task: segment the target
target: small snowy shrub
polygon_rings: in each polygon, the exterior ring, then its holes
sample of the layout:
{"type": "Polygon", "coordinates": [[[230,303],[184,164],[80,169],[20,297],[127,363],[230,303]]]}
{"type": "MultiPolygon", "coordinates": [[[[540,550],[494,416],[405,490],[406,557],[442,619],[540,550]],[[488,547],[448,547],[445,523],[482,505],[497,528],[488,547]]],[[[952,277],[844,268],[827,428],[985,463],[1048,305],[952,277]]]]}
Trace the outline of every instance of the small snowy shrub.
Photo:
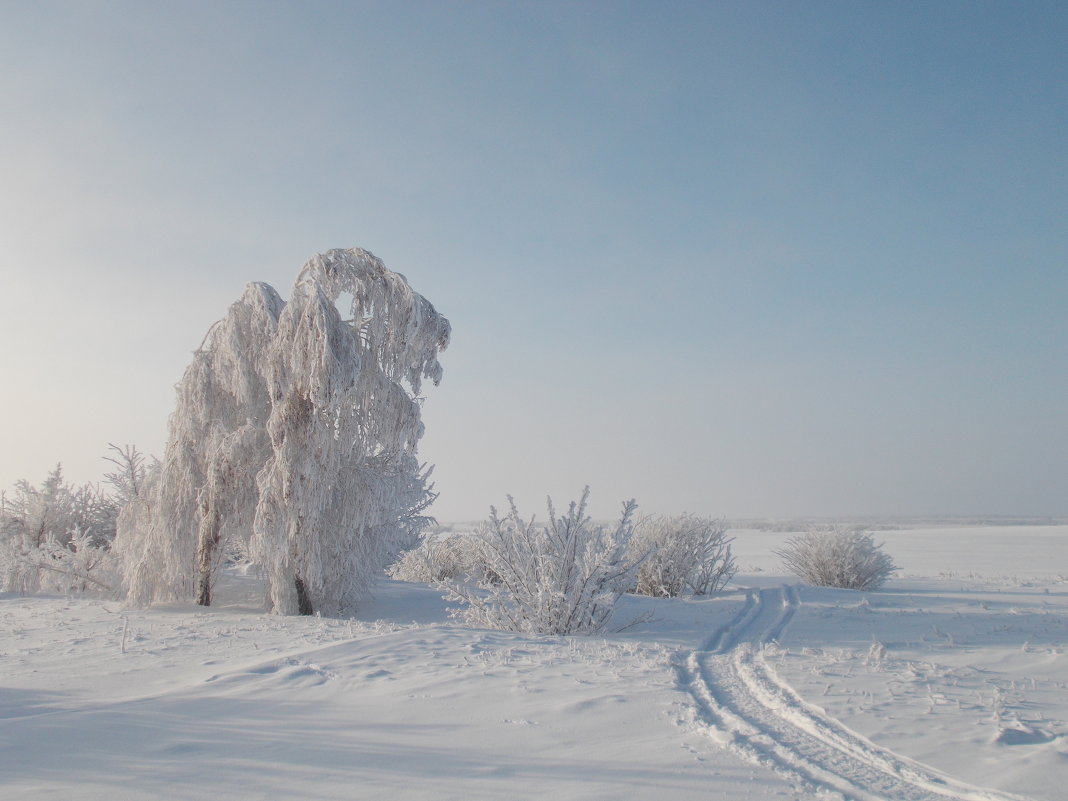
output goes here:
{"type": "Polygon", "coordinates": [[[811,531],[799,537],[788,539],[785,548],[774,552],[782,558],[786,567],[809,585],[864,590],[879,588],[897,568],[890,557],[881,550],[882,545],[876,545],[871,534],[831,527],[811,531]]]}
{"type": "Polygon", "coordinates": [[[40,545],[36,545],[28,538],[8,538],[0,543],[0,590],[28,594],[38,592],[65,594],[88,592],[117,594],[121,586],[121,572],[118,558],[105,546],[97,545],[90,533],[74,530],[64,544],[51,535],[40,545]]]}
{"type": "Polygon", "coordinates": [[[18,538],[26,541],[34,548],[40,547],[51,537],[65,545],[70,541],[76,531],[91,532],[94,545],[106,545],[114,536],[116,519],[119,509],[117,500],[104,494],[89,484],[77,488],[64,480],[61,465],[57,465],[38,488],[23,480],[16,483],[13,495],[9,498],[6,493],[0,493],[0,539],[18,538]]]}
{"type": "Polygon", "coordinates": [[[644,519],[637,525],[628,551],[635,561],[645,556],[637,571],[637,579],[633,591],[638,594],[662,597],[673,597],[681,595],[707,595],[722,589],[737,571],[730,545],[732,540],[726,537],[724,527],[716,521],[691,515],[680,515],[668,518],[658,517],[644,519]]]}
{"type": "Polygon", "coordinates": [[[423,538],[418,546],[404,553],[388,570],[389,575],[396,580],[411,582],[433,583],[473,576],[481,578],[486,576],[485,564],[482,560],[482,539],[476,534],[452,534],[444,535],[432,533],[423,538]]]}
{"type": "Polygon", "coordinates": [[[477,542],[488,574],[474,586],[454,582],[443,584],[448,599],[466,604],[450,613],[470,626],[555,635],[596,633],[604,628],[619,597],[633,585],[638,564],[626,555],[632,528],[631,520],[636,506],[633,500],[624,504],[620,521],[612,528],[593,526],[586,512],[589,491],[587,487],[579,503],[572,502],[566,515],[557,517],[552,501],[548,501],[548,525],[523,520],[510,496],[510,511],[502,520],[492,506],[490,520],[481,527],[477,542]]]}
{"type": "Polygon", "coordinates": [[[75,487],[64,482],[61,467],[57,465],[38,488],[24,480],[17,483],[12,497],[0,491],[0,590],[26,594],[37,592],[66,593],[88,591],[117,591],[121,584],[117,558],[109,551],[122,498],[107,495],[91,485],[75,487]]]}

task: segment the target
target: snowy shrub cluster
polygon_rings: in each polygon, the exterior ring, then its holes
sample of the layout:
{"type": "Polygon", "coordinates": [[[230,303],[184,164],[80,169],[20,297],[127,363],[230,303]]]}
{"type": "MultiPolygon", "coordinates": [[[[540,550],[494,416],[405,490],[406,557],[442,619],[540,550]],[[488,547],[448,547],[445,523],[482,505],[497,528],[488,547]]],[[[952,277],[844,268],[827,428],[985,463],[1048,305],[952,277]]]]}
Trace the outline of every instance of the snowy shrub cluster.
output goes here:
{"type": "Polygon", "coordinates": [[[108,549],[114,534],[119,509],[124,500],[120,488],[112,482],[117,492],[109,495],[92,486],[72,487],[63,480],[62,469],[58,465],[38,488],[24,480],[17,483],[13,494],[0,493],[0,590],[23,593],[42,591],[64,593],[92,590],[113,592],[119,589],[121,582],[117,561],[108,549]]]}
{"type": "Polygon", "coordinates": [[[405,552],[387,571],[393,579],[410,582],[435,583],[472,576],[478,578],[487,578],[486,566],[483,560],[481,536],[474,534],[449,534],[431,533],[423,538],[417,547],[405,552]]]}
{"type": "Polygon", "coordinates": [[[810,585],[862,590],[875,589],[881,586],[897,568],[889,555],[882,551],[882,546],[875,543],[871,534],[831,527],[811,531],[799,537],[790,538],[783,549],[775,551],[789,570],[810,585]]]}
{"type": "Polygon", "coordinates": [[[0,537],[6,539],[15,537],[24,538],[34,547],[38,547],[51,537],[61,544],[67,544],[78,531],[90,533],[96,544],[107,544],[114,536],[119,505],[117,501],[90,485],[75,488],[64,481],[61,466],[57,466],[38,488],[23,480],[17,483],[13,494],[0,493],[0,537]]]}
{"type": "Polygon", "coordinates": [[[98,544],[89,532],[75,532],[64,545],[51,536],[38,546],[33,546],[24,539],[12,538],[0,542],[0,590],[26,594],[40,592],[67,594],[90,592],[117,595],[120,589],[122,579],[119,562],[106,546],[98,544]]]}
{"type": "Polygon", "coordinates": [[[635,585],[631,590],[638,594],[661,597],[673,597],[681,595],[707,595],[722,589],[736,573],[736,567],[724,526],[716,521],[691,515],[646,518],[637,524],[628,550],[633,561],[640,561],[635,585]]]}
{"type": "Polygon", "coordinates": [[[614,527],[594,526],[586,514],[589,491],[587,487],[578,503],[572,502],[566,515],[558,517],[550,498],[547,525],[522,520],[513,500],[509,496],[510,512],[502,519],[492,507],[490,520],[481,527],[477,540],[486,573],[475,585],[453,582],[443,584],[448,599],[464,605],[451,611],[454,617],[471,626],[555,635],[595,633],[604,629],[619,597],[633,586],[639,564],[627,554],[632,530],[632,517],[637,505],[632,501],[625,503],[620,521],[614,527]]]}

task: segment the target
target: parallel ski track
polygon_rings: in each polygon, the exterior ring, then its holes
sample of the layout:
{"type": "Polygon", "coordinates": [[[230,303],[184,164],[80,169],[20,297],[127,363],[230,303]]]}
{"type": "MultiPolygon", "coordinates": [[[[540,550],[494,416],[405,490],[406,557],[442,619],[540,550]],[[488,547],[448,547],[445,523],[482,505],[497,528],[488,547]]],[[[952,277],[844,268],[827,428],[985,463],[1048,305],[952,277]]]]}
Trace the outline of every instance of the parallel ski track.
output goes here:
{"type": "Polygon", "coordinates": [[[804,701],[763,658],[764,647],[782,636],[800,604],[797,587],[785,586],[777,590],[748,591],[745,604],[735,617],[707,640],[700,651],[690,654],[680,671],[683,682],[696,701],[699,721],[713,738],[750,761],[764,765],[809,793],[836,795],[852,801],[1026,801],[1023,797],[964,784],[921,764],[879,746],[827,715],[823,710],[804,701]]]}

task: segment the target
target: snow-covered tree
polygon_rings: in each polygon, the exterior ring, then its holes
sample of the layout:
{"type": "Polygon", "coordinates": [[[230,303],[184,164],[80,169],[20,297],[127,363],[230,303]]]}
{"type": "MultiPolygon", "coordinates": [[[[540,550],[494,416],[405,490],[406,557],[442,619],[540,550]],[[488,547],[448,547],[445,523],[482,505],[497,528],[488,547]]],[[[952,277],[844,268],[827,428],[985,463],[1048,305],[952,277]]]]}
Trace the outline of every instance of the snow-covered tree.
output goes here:
{"type": "Polygon", "coordinates": [[[242,297],[210,331],[180,383],[167,446],[154,491],[119,521],[132,601],[190,597],[207,605],[220,555],[236,546],[247,551],[266,573],[270,608],[279,613],[348,612],[400,543],[426,524],[422,513],[434,497],[415,452],[422,433],[419,393],[422,379],[441,380],[438,352],[448,346],[449,323],[404,280],[364,249],[331,250],[310,260],[299,273],[288,304],[267,284],[250,284],[242,297]],[[341,296],[351,296],[350,319],[343,319],[336,306],[341,296]]]}
{"type": "Polygon", "coordinates": [[[210,605],[211,590],[226,538],[232,537],[247,543],[257,500],[256,476],[268,457],[269,446],[264,425],[270,408],[265,375],[269,370],[269,354],[283,302],[273,288],[263,283],[250,283],[240,299],[231,305],[225,317],[212,326],[176,388],[177,402],[170,419],[168,440],[158,475],[151,478],[151,495],[146,492],[119,518],[121,536],[116,547],[125,559],[130,602],[139,603],[195,598],[201,605],[210,605]]]}
{"type": "Polygon", "coordinates": [[[441,379],[437,351],[447,343],[448,323],[401,278],[364,251],[333,251],[311,260],[303,269],[280,319],[272,353],[270,382],[273,404],[267,427],[273,450],[259,478],[260,500],[254,529],[253,556],[267,568],[272,606],[282,612],[342,612],[350,607],[403,539],[424,522],[418,515],[431,500],[415,451],[423,431],[418,394],[422,378],[441,379]],[[335,302],[344,294],[352,296],[351,321],[342,320],[335,302]]]}

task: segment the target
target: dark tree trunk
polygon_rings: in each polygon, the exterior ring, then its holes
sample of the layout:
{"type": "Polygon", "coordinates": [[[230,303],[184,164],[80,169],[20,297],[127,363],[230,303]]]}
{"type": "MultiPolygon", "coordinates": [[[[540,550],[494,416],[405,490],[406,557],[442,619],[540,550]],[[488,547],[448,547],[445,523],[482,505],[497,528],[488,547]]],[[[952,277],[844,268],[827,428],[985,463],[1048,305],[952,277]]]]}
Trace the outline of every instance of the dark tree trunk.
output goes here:
{"type": "Polygon", "coordinates": [[[298,611],[300,615],[313,615],[314,611],[313,606],[309,597],[303,580],[299,577],[295,577],[295,586],[297,594],[298,606],[298,611]]]}

